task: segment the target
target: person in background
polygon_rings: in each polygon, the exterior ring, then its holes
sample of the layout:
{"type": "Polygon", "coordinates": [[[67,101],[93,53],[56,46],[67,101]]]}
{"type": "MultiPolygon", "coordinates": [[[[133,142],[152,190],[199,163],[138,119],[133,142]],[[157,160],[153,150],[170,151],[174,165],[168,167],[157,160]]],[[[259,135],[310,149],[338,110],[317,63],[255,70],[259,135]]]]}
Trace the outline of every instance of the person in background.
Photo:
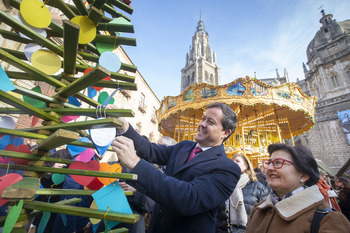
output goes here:
{"type": "Polygon", "coordinates": [[[256,167],[254,170],[254,171],[256,175],[257,180],[261,183],[266,187],[269,188],[268,185],[266,174],[265,175],[259,167],[256,167]]]}
{"type": "Polygon", "coordinates": [[[225,216],[224,221],[220,221],[221,227],[219,224],[218,227],[223,230],[217,230],[217,232],[227,232],[229,229],[229,232],[245,232],[246,227],[249,217],[250,212],[254,205],[267,197],[269,193],[269,189],[258,181],[250,161],[245,155],[241,153],[237,153],[232,156],[231,160],[238,164],[241,170],[241,177],[237,184],[237,186],[228,200],[225,204],[226,213],[228,213],[228,217],[224,214],[219,214],[219,216],[225,216]]]}
{"type": "MultiPolygon", "coordinates": [[[[263,201],[257,204],[251,212],[249,222],[247,228],[246,233],[281,233],[310,232],[313,219],[317,209],[321,209],[330,208],[318,188],[317,183],[319,179],[319,173],[316,161],[310,151],[305,147],[301,145],[291,146],[284,144],[272,144],[267,148],[270,155],[270,160],[268,160],[267,173],[268,183],[272,190],[269,196],[263,201]]],[[[350,223],[343,214],[337,211],[332,211],[325,215],[320,222],[319,227],[319,232],[338,233],[349,232],[350,227],[350,223]]]]}
{"type": "Polygon", "coordinates": [[[335,191],[330,187],[326,181],[327,177],[327,173],[322,170],[320,170],[320,178],[317,184],[318,187],[320,191],[324,197],[325,201],[330,205],[330,207],[339,211],[342,212],[338,204],[337,199],[337,195],[335,191]]]}
{"type": "Polygon", "coordinates": [[[343,176],[341,177],[339,177],[336,181],[336,185],[341,188],[340,192],[339,193],[339,205],[342,211],[342,212],[347,218],[350,222],[350,183],[349,179],[343,176]]]}
{"type": "Polygon", "coordinates": [[[133,186],[138,190],[144,190],[145,194],[156,202],[150,225],[148,232],[170,233],[174,232],[183,233],[187,232],[196,233],[211,233],[215,231],[217,212],[219,207],[231,194],[235,187],[240,176],[240,170],[237,164],[227,158],[223,143],[235,130],[237,123],[237,116],[229,106],[221,103],[215,103],[208,106],[199,123],[195,138],[196,142],[184,141],[172,146],[157,145],[142,138],[125,120],[118,118],[123,124],[117,128],[122,135],[115,138],[112,144],[113,149],[118,155],[119,161],[138,175],[137,183],[139,187],[133,186]],[[165,173],[159,172],[151,163],[166,165],[165,173]]]}

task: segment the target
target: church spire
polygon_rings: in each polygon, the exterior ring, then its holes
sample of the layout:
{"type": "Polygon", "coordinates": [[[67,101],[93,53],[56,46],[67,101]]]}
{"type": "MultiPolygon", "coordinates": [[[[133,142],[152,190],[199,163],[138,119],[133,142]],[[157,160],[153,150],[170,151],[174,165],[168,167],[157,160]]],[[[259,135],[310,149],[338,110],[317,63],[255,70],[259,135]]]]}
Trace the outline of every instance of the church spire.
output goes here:
{"type": "Polygon", "coordinates": [[[206,83],[214,85],[219,85],[220,79],[220,67],[216,63],[216,54],[209,42],[209,34],[205,31],[204,22],[203,22],[201,13],[200,11],[200,16],[196,30],[195,34],[192,38],[192,45],[189,50],[188,54],[186,54],[186,60],[185,67],[181,71],[181,92],[183,92],[187,87],[196,83],[206,83]]]}

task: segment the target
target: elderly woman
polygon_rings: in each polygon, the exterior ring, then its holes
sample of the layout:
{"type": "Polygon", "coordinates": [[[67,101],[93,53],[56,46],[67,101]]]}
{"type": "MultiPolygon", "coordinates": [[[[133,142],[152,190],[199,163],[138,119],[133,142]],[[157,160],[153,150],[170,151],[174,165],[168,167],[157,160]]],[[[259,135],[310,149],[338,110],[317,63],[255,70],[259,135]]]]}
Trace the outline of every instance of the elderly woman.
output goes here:
{"type": "MultiPolygon", "coordinates": [[[[270,155],[270,160],[268,161],[267,172],[268,183],[272,190],[271,194],[263,201],[255,205],[250,215],[250,220],[247,227],[246,233],[256,232],[263,233],[267,232],[272,233],[278,233],[282,232],[287,233],[306,232],[310,232],[315,210],[329,208],[318,188],[317,183],[319,179],[319,174],[316,161],[309,150],[303,146],[296,146],[294,147],[283,144],[273,144],[268,147],[268,151],[270,155]]],[[[344,215],[337,211],[333,211],[325,215],[320,222],[319,228],[319,232],[349,232],[350,224],[344,215]]]]}
{"type": "Polygon", "coordinates": [[[218,233],[230,231],[231,232],[245,232],[246,227],[249,217],[249,215],[254,205],[267,197],[269,193],[269,189],[258,181],[254,171],[251,163],[245,155],[241,153],[237,153],[232,156],[231,160],[238,164],[241,170],[241,177],[235,189],[227,202],[225,207],[220,210],[224,209],[228,213],[228,217],[225,213],[220,213],[219,218],[220,224],[218,224],[216,232],[218,233]],[[231,229],[227,229],[228,226],[231,229]]]}

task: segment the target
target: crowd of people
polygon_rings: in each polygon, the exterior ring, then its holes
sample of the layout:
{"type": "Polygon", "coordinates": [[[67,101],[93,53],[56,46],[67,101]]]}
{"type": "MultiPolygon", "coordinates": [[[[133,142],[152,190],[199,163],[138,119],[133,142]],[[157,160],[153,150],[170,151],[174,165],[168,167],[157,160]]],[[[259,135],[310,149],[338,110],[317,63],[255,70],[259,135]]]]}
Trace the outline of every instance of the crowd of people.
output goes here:
{"type": "MultiPolygon", "coordinates": [[[[315,159],[310,151],[302,145],[272,144],[268,146],[269,159],[262,162],[261,166],[254,169],[249,159],[242,153],[234,154],[231,158],[227,157],[223,144],[235,130],[237,123],[237,116],[229,106],[221,103],[215,103],[208,106],[198,126],[195,141],[184,141],[177,143],[169,137],[161,138],[157,144],[138,134],[128,122],[121,118],[117,137],[113,140],[112,147],[117,154],[124,172],[131,172],[138,175],[138,181],[131,183],[120,181],[121,188],[134,191],[134,197],[127,198],[134,212],[140,214],[141,220],[134,226],[126,225],[130,232],[169,233],[192,233],[255,232],[259,233],[276,232],[350,232],[350,180],[346,177],[335,178],[337,191],[320,172],[315,159]]],[[[91,226],[88,230],[83,223],[82,228],[64,232],[92,232],[91,226]]]]}

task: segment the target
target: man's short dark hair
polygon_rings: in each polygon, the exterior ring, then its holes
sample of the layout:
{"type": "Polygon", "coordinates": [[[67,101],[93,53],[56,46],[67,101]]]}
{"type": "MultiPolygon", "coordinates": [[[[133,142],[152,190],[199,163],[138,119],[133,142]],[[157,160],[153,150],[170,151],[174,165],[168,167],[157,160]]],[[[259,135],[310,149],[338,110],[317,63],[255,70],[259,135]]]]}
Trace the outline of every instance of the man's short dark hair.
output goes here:
{"type": "Polygon", "coordinates": [[[222,111],[224,115],[224,116],[221,122],[223,126],[223,129],[226,130],[228,129],[232,131],[231,132],[226,138],[224,138],[223,142],[227,140],[234,132],[236,128],[238,122],[236,113],[227,105],[219,102],[217,102],[207,106],[207,109],[212,108],[220,108],[222,111]]]}
{"type": "Polygon", "coordinates": [[[302,145],[290,146],[286,144],[272,144],[268,146],[268,152],[271,156],[272,153],[276,151],[284,151],[290,154],[292,157],[294,164],[295,168],[300,172],[301,172],[310,176],[310,177],[305,183],[305,185],[310,186],[311,186],[318,183],[319,177],[319,172],[317,163],[310,150],[306,147],[302,145]]]}

